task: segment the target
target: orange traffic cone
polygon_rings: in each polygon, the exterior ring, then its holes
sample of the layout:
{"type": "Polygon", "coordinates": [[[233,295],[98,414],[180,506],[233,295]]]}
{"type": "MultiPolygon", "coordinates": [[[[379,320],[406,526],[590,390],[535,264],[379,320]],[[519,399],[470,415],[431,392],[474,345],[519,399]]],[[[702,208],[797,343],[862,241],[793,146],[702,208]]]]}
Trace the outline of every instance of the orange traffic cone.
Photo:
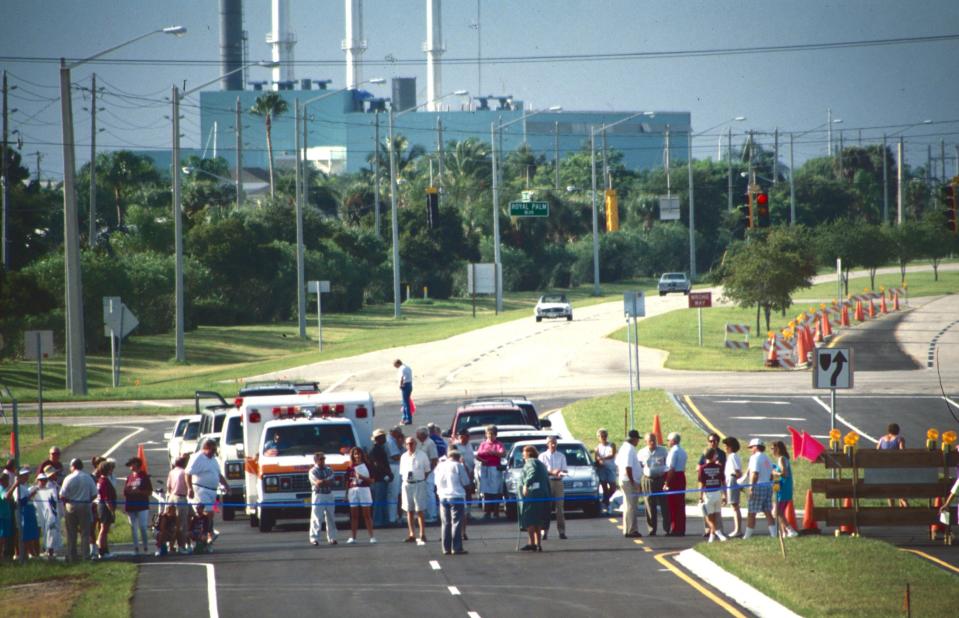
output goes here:
{"type": "Polygon", "coordinates": [[[805,333],[805,327],[801,324],[797,326],[796,335],[796,360],[797,366],[805,366],[808,362],[808,357],[810,350],[807,344],[805,333]]]}
{"type": "Polygon", "coordinates": [[[798,531],[799,527],[797,524],[796,516],[794,506],[794,502],[791,500],[786,503],[784,517],[791,528],[798,531]]]}
{"type": "Polygon", "coordinates": [[[893,295],[893,310],[895,311],[899,311],[900,307],[899,302],[899,295],[896,291],[893,295]]]}
{"type": "Polygon", "coordinates": [[[657,440],[657,444],[664,444],[661,428],[659,415],[654,415],[652,433],[655,434],[657,440]]]}
{"type": "Polygon", "coordinates": [[[870,319],[874,319],[876,316],[876,308],[874,302],[874,301],[871,297],[869,300],[868,315],[870,319]]]}
{"type": "Polygon", "coordinates": [[[137,458],[141,459],[142,465],[142,470],[144,474],[148,474],[147,460],[142,443],[138,445],[137,452],[137,458]]]}
{"type": "MultiPolygon", "coordinates": [[[[839,529],[840,533],[847,534],[854,534],[858,531],[855,526],[850,524],[842,524],[839,529]]],[[[843,500],[843,509],[852,509],[853,507],[852,501],[849,497],[843,500]]]]}
{"type": "Polygon", "coordinates": [[[824,339],[830,339],[833,335],[832,329],[829,321],[828,312],[825,310],[823,310],[821,318],[821,333],[824,339]]]}
{"type": "Polygon", "coordinates": [[[10,450],[9,452],[11,457],[15,456],[16,450],[16,436],[12,431],[10,434],[10,450]]]}
{"type": "Polygon", "coordinates": [[[848,303],[844,302],[841,309],[840,318],[840,327],[850,327],[849,314],[849,310],[848,303]]]}
{"type": "Polygon", "coordinates": [[[776,340],[775,336],[769,337],[769,349],[766,356],[765,365],[767,367],[779,367],[779,363],[778,356],[776,348],[776,340]]]}
{"type": "Polygon", "coordinates": [[[854,314],[854,318],[859,322],[865,321],[862,303],[861,299],[857,299],[854,314]]]}
{"type": "Polygon", "coordinates": [[[812,490],[808,488],[805,503],[802,530],[803,534],[819,534],[820,530],[817,525],[814,508],[813,495],[812,490]]]}
{"type": "Polygon", "coordinates": [[[820,326],[820,320],[814,320],[813,333],[813,340],[814,344],[818,344],[823,342],[823,337],[822,332],[820,326]]]}
{"type": "MultiPolygon", "coordinates": [[[[944,534],[947,532],[946,526],[937,520],[936,522],[930,525],[930,540],[936,540],[937,536],[940,532],[944,534]]],[[[938,511],[942,506],[942,497],[936,497],[934,504],[935,509],[938,511]]]]}
{"type": "Polygon", "coordinates": [[[880,311],[883,314],[887,314],[888,310],[886,300],[886,296],[884,292],[883,292],[881,296],[880,311]]]}

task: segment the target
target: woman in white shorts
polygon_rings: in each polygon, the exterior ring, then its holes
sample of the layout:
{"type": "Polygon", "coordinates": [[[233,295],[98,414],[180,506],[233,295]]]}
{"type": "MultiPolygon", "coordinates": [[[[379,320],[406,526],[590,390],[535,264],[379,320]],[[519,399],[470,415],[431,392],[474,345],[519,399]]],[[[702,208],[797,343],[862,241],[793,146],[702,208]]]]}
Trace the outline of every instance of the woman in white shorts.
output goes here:
{"type": "Polygon", "coordinates": [[[370,537],[370,543],[376,543],[373,526],[372,515],[372,495],[371,491],[372,479],[367,463],[366,455],[360,447],[353,447],[350,452],[350,467],[347,472],[348,491],[347,495],[351,516],[351,538],[346,542],[350,544],[355,543],[359,525],[359,520],[361,513],[370,537]]]}
{"type": "Polygon", "coordinates": [[[723,439],[722,444],[727,455],[724,470],[724,476],[727,488],[725,499],[726,504],[732,507],[734,519],[734,531],[729,535],[730,539],[741,535],[742,527],[742,517],[740,509],[740,497],[741,489],[738,484],[738,479],[742,473],[742,467],[739,455],[740,444],[736,438],[731,436],[723,439]]]}

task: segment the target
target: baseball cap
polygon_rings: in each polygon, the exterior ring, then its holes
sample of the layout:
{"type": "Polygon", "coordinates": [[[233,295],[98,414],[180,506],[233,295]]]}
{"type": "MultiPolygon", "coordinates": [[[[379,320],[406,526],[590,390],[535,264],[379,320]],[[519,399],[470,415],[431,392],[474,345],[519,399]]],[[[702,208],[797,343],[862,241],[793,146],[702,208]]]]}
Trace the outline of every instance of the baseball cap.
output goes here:
{"type": "Polygon", "coordinates": [[[137,457],[133,457],[126,461],[125,466],[140,465],[142,466],[142,462],[143,463],[141,459],[137,457]]]}
{"type": "Polygon", "coordinates": [[[754,438],[749,441],[748,447],[753,447],[764,446],[764,441],[759,438],[754,438]]]}
{"type": "Polygon", "coordinates": [[[18,476],[29,475],[31,471],[32,470],[28,467],[24,466],[19,469],[17,474],[18,476]]]}
{"type": "Polygon", "coordinates": [[[41,473],[36,477],[38,481],[44,480],[48,480],[48,476],[44,473],[41,473]]]}
{"type": "Polygon", "coordinates": [[[640,437],[640,433],[636,430],[634,429],[629,431],[628,436],[631,439],[639,439],[640,437]]]}
{"type": "Polygon", "coordinates": [[[378,438],[376,437],[386,436],[386,432],[382,429],[378,428],[373,431],[372,436],[373,439],[378,438]]]}

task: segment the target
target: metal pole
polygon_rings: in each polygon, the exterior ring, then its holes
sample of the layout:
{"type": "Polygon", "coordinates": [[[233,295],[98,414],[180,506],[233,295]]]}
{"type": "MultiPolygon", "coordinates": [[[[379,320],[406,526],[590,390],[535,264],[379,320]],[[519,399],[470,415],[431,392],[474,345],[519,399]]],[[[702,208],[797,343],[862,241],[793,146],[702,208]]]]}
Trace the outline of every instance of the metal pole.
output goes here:
{"type": "Polygon", "coordinates": [[[901,225],[903,220],[904,200],[903,181],[904,183],[904,145],[903,138],[901,135],[898,140],[897,153],[897,224],[901,225]]]}
{"type": "Polygon", "coordinates": [[[117,349],[114,380],[114,386],[117,387],[120,385],[120,371],[122,355],[122,343],[124,328],[123,322],[124,314],[122,301],[119,308],[120,316],[120,326],[119,335],[116,337],[117,341],[117,349]]]}
{"type": "Polygon", "coordinates": [[[591,161],[592,197],[592,225],[593,247],[593,296],[600,296],[599,238],[598,231],[597,192],[596,164],[595,131],[595,127],[591,127],[590,132],[591,161]]]}
{"type": "Polygon", "coordinates": [[[8,89],[7,73],[4,69],[2,76],[2,148],[0,160],[0,178],[2,197],[2,229],[0,229],[0,259],[4,270],[9,270],[9,248],[7,230],[8,226],[9,212],[8,176],[7,167],[9,153],[8,148],[8,100],[7,95],[8,89]]]}
{"type": "Polygon", "coordinates": [[[670,149],[670,126],[668,123],[665,128],[664,160],[664,167],[666,176],[667,190],[667,196],[671,196],[671,186],[670,163],[671,156],[670,149]]]}
{"type": "Polygon", "coordinates": [[[184,266],[182,213],[181,198],[179,109],[180,97],[180,91],[175,85],[172,90],[172,103],[173,151],[172,155],[173,197],[173,210],[175,241],[175,360],[182,363],[186,361],[184,335],[185,324],[183,270],[184,266]]]}
{"type": "Polygon", "coordinates": [[[830,389],[830,421],[831,423],[830,428],[831,430],[836,428],[836,389],[830,389]]]}
{"type": "Polygon", "coordinates": [[[443,188],[444,184],[443,180],[444,172],[444,156],[443,129],[442,120],[437,117],[437,141],[438,163],[437,181],[436,186],[440,189],[437,196],[438,206],[441,206],[443,201],[443,188]]]}
{"type": "Polygon", "coordinates": [[[827,108],[827,154],[830,158],[832,155],[832,115],[831,108],[827,108]]]}
{"type": "Polygon", "coordinates": [[[772,184],[778,184],[778,170],[779,148],[779,132],[777,127],[774,131],[774,154],[772,172],[772,184]]]}
{"type": "Polygon", "coordinates": [[[241,179],[243,171],[242,156],[242,128],[241,101],[238,95],[235,105],[235,139],[236,143],[235,164],[235,201],[237,212],[241,208],[243,197],[242,181],[241,179]]]}
{"type": "Polygon", "coordinates": [[[690,269],[690,277],[692,281],[697,277],[696,260],[695,217],[695,210],[694,187],[692,132],[690,130],[687,134],[688,142],[688,155],[687,159],[688,177],[689,224],[689,247],[690,269]]]}
{"type": "Polygon", "coordinates": [[[635,429],[634,414],[633,361],[632,348],[632,324],[630,319],[627,315],[626,319],[627,329],[627,348],[628,370],[629,409],[630,411],[630,429],[635,429]]]}
{"type": "Polygon", "coordinates": [[[636,375],[635,382],[635,386],[637,393],[640,391],[640,375],[639,354],[638,331],[638,320],[634,313],[633,319],[633,327],[634,347],[633,351],[634,355],[634,362],[636,375]]]}
{"type": "Polygon", "coordinates": [[[944,140],[942,137],[940,140],[940,182],[945,183],[946,181],[946,164],[945,145],[944,140]]]}
{"type": "Polygon", "coordinates": [[[40,440],[44,439],[43,397],[42,370],[42,361],[41,334],[38,330],[36,334],[37,366],[37,380],[38,402],[39,430],[40,440]]]}
{"type": "Polygon", "coordinates": [[[96,118],[97,107],[96,94],[96,76],[94,72],[91,78],[91,137],[89,170],[90,174],[89,189],[89,215],[88,246],[91,247],[95,246],[97,238],[96,213],[97,212],[96,197],[96,139],[97,135],[96,118]]]}
{"type": "Polygon", "coordinates": [[[956,154],[955,161],[955,174],[958,178],[959,176],[959,144],[955,144],[955,156],[956,154]]]}
{"type": "Polygon", "coordinates": [[[296,254],[297,315],[298,325],[298,336],[302,339],[306,339],[306,302],[304,252],[303,227],[303,205],[301,147],[301,116],[303,112],[300,106],[299,98],[296,98],[294,103],[295,109],[294,117],[295,145],[296,154],[295,159],[295,183],[296,187],[295,196],[296,254]]]}
{"type": "Polygon", "coordinates": [[[698,306],[697,310],[698,316],[698,336],[699,346],[702,347],[703,345],[703,335],[702,312],[702,308],[698,306]]]}
{"type": "Polygon", "coordinates": [[[388,141],[390,173],[391,208],[393,279],[394,311],[394,318],[401,318],[400,263],[399,246],[399,229],[397,203],[397,187],[396,168],[393,135],[395,113],[391,105],[389,116],[388,141]]]}
{"type": "Polygon", "coordinates": [[[503,308],[501,272],[501,256],[499,212],[499,181],[497,143],[497,124],[494,120],[491,124],[491,151],[492,173],[492,193],[494,260],[494,272],[496,299],[496,309],[497,315],[503,308]]]}
{"type": "Polygon", "coordinates": [[[380,196],[381,192],[380,187],[380,171],[379,167],[380,159],[379,155],[380,149],[380,133],[379,110],[374,113],[375,118],[374,131],[374,158],[373,162],[374,168],[374,229],[375,235],[379,238],[381,234],[381,209],[380,196]]]}
{"type": "Polygon", "coordinates": [[[727,134],[727,182],[728,180],[727,194],[728,210],[733,211],[733,175],[732,168],[731,145],[731,127],[728,127],[727,134]]]}
{"type": "Polygon", "coordinates": [[[889,223],[889,206],[888,185],[887,138],[885,134],[882,135],[882,161],[883,193],[883,204],[882,219],[883,223],[889,223]]]}
{"type": "Polygon", "coordinates": [[[67,66],[65,60],[61,58],[59,74],[61,102],[62,140],[64,171],[63,180],[64,212],[64,241],[66,332],[69,387],[73,395],[83,395],[87,393],[85,356],[82,281],[80,266],[79,229],[75,188],[74,134],[73,127],[70,70],[67,66]]]}
{"type": "Polygon", "coordinates": [[[607,134],[605,124],[601,130],[603,158],[603,178],[602,185],[606,188],[611,188],[611,181],[609,173],[608,160],[607,134]]]}
{"type": "Polygon", "coordinates": [[[318,337],[319,351],[323,351],[323,343],[322,320],[322,311],[321,294],[320,285],[317,281],[317,293],[318,315],[318,337]]]}
{"type": "Polygon", "coordinates": [[[790,188],[790,225],[796,225],[797,221],[796,210],[796,201],[794,177],[795,172],[794,157],[794,134],[790,132],[789,153],[789,158],[790,174],[789,178],[790,188]]]}
{"type": "Polygon", "coordinates": [[[554,181],[554,188],[557,192],[560,191],[560,173],[559,150],[559,123],[555,121],[554,126],[554,181]]]}
{"type": "MultiPolygon", "coordinates": [[[[11,396],[12,404],[14,447],[14,451],[13,455],[18,467],[21,465],[20,452],[21,454],[19,423],[18,401],[12,397],[12,393],[7,392],[11,396]]],[[[15,512],[14,524],[17,531],[19,564],[23,564],[26,560],[24,542],[22,531],[23,527],[19,509],[19,501],[16,502],[14,514],[15,512]]]]}

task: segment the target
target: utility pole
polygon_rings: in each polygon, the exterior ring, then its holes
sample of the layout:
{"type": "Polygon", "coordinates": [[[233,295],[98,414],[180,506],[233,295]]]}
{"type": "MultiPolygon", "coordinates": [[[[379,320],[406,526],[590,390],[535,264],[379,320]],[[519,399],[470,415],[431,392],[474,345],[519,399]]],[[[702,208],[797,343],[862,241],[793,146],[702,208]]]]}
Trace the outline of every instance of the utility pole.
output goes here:
{"type": "Polygon", "coordinates": [[[888,183],[887,138],[886,134],[883,134],[882,139],[882,158],[883,190],[883,204],[882,219],[883,223],[889,223],[889,216],[888,183]]]}
{"type": "MultiPolygon", "coordinates": [[[[400,271],[399,230],[397,194],[398,190],[396,172],[394,137],[395,110],[391,101],[389,116],[388,137],[388,148],[390,172],[391,204],[392,258],[394,310],[394,318],[398,320],[402,316],[401,307],[400,271]]],[[[494,165],[493,189],[494,193],[494,215],[496,215],[496,195],[495,162],[494,165]]],[[[498,267],[498,243],[497,245],[497,263],[498,267]]]]}
{"type": "Polygon", "coordinates": [[[727,176],[728,186],[727,191],[728,211],[733,211],[733,175],[731,151],[731,127],[727,127],[727,165],[728,163],[727,176]]]}
{"type": "Polygon", "coordinates": [[[795,190],[794,175],[795,171],[794,160],[794,154],[793,150],[794,146],[794,134],[790,132],[789,153],[789,160],[790,174],[789,178],[790,188],[790,225],[796,225],[797,223],[795,190]]]}
{"type": "Polygon", "coordinates": [[[597,197],[596,193],[597,187],[596,173],[595,140],[595,127],[591,127],[590,134],[592,193],[592,225],[593,247],[593,264],[594,284],[593,295],[598,297],[601,293],[600,288],[599,261],[598,217],[597,208],[597,197]]]}
{"type": "Polygon", "coordinates": [[[294,128],[295,134],[295,183],[296,187],[295,196],[296,244],[296,269],[298,334],[299,338],[306,339],[306,303],[303,224],[303,205],[301,147],[301,133],[302,111],[298,97],[294,102],[295,108],[294,128]]]}
{"type": "Polygon", "coordinates": [[[2,265],[4,270],[10,270],[9,258],[8,227],[9,219],[8,160],[9,156],[8,147],[8,100],[7,95],[8,89],[7,73],[4,69],[2,76],[2,152],[0,152],[0,183],[2,183],[2,225],[0,225],[0,235],[2,239],[0,251],[0,257],[2,257],[2,265]]]}
{"type": "Polygon", "coordinates": [[[438,168],[437,181],[436,185],[439,189],[438,196],[438,205],[442,205],[443,199],[443,186],[444,164],[443,128],[442,121],[438,116],[437,121],[437,142],[438,168]]]}
{"type": "Polygon", "coordinates": [[[183,247],[183,233],[181,199],[180,158],[180,92],[178,86],[173,86],[172,93],[172,124],[173,138],[172,142],[173,208],[175,243],[175,361],[182,363],[186,361],[185,346],[185,312],[183,270],[184,266],[183,247]]]}
{"type": "Polygon", "coordinates": [[[839,134],[838,162],[839,174],[841,180],[844,176],[843,161],[844,139],[844,133],[842,129],[840,129],[839,134]]]}
{"type": "Polygon", "coordinates": [[[830,158],[833,154],[832,143],[832,115],[831,108],[827,108],[827,154],[830,158]]]}
{"type": "Polygon", "coordinates": [[[235,103],[235,116],[234,120],[235,126],[235,158],[235,189],[236,209],[238,212],[242,205],[243,199],[242,179],[243,167],[243,148],[241,102],[239,95],[235,103]]]}
{"type": "Polygon", "coordinates": [[[41,183],[41,161],[43,154],[39,150],[34,153],[36,160],[36,172],[38,187],[41,183]]]}
{"type": "Polygon", "coordinates": [[[774,131],[774,154],[772,172],[772,182],[774,185],[778,183],[778,170],[779,148],[779,132],[777,127],[774,131]]]}
{"type": "Polygon", "coordinates": [[[603,183],[604,187],[611,188],[608,163],[608,157],[607,134],[605,124],[602,129],[603,168],[603,183]]]}
{"type": "Polygon", "coordinates": [[[693,280],[697,277],[696,262],[695,220],[694,186],[692,133],[691,129],[687,132],[688,144],[687,166],[688,170],[688,189],[689,211],[689,246],[690,268],[690,279],[693,280]]]}
{"type": "Polygon", "coordinates": [[[668,123],[665,128],[664,159],[664,164],[667,186],[667,196],[671,195],[670,161],[671,156],[670,153],[670,126],[668,123]]]}
{"type": "Polygon", "coordinates": [[[904,145],[903,138],[900,134],[898,142],[897,153],[897,224],[901,225],[903,221],[904,199],[903,185],[904,179],[904,164],[903,160],[904,154],[904,145]]]}
{"type": "Polygon", "coordinates": [[[379,167],[380,159],[379,155],[380,151],[380,132],[379,109],[374,114],[375,119],[374,128],[374,156],[373,160],[374,172],[374,231],[377,238],[381,236],[381,214],[380,191],[380,171],[379,167]]]}
{"type": "Polygon", "coordinates": [[[559,149],[559,123],[555,121],[554,126],[554,188],[557,192],[560,191],[560,172],[559,149]]]}
{"type": "Polygon", "coordinates": [[[494,272],[496,304],[496,314],[503,310],[502,302],[501,259],[499,214],[499,195],[497,139],[497,121],[492,121],[491,126],[491,152],[492,174],[492,198],[494,245],[494,272]]]}
{"type": "Polygon", "coordinates": [[[940,140],[940,180],[942,183],[946,183],[946,164],[945,145],[944,140],[942,137],[940,140]]]}
{"type": "Polygon", "coordinates": [[[932,178],[932,147],[930,143],[927,147],[927,162],[925,172],[925,179],[926,185],[928,190],[931,184],[932,178]]]}
{"type": "Polygon", "coordinates": [[[97,105],[96,94],[97,92],[95,72],[91,77],[91,130],[90,161],[89,170],[90,174],[89,191],[89,214],[88,247],[94,247],[97,240],[97,235],[96,214],[97,210],[96,203],[96,144],[97,128],[96,121],[97,105]]]}

